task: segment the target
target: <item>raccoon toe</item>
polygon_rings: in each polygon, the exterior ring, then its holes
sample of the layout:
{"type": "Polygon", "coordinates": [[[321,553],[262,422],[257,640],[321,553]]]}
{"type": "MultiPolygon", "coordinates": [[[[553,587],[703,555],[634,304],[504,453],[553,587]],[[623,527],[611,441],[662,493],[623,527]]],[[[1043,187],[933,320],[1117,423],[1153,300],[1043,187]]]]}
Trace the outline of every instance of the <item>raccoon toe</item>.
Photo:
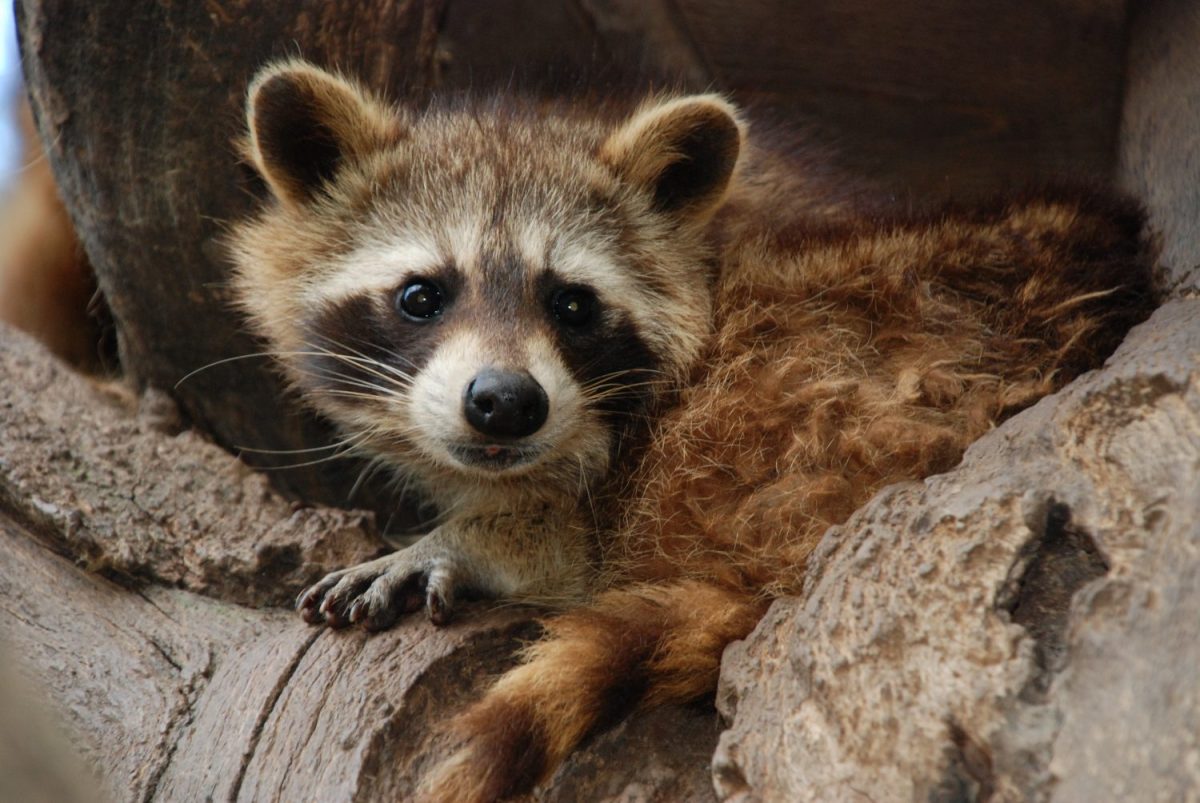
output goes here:
{"type": "Polygon", "coordinates": [[[333,584],[325,589],[315,613],[316,623],[323,622],[334,628],[344,627],[352,623],[351,609],[354,604],[376,579],[378,572],[364,566],[353,568],[326,579],[314,589],[333,579],[333,584]]]}
{"type": "Polygon", "coordinates": [[[329,591],[337,585],[346,572],[340,571],[327,575],[323,579],[302,591],[296,601],[296,609],[304,620],[310,624],[322,624],[326,622],[326,615],[323,609],[323,604],[329,591]]]}
{"type": "Polygon", "coordinates": [[[424,607],[431,622],[438,626],[448,624],[452,617],[455,600],[456,579],[449,566],[437,561],[416,567],[406,561],[398,561],[396,565],[375,577],[368,587],[362,589],[346,610],[348,622],[359,624],[371,631],[386,629],[392,626],[400,616],[424,607]]]}
{"type": "Polygon", "coordinates": [[[351,605],[348,612],[350,621],[372,631],[387,629],[393,625],[401,615],[415,611],[421,607],[425,599],[426,577],[423,571],[392,571],[380,575],[351,605]]]}
{"type": "Polygon", "coordinates": [[[389,628],[403,615],[424,607],[431,622],[440,627],[451,620],[455,602],[456,579],[448,562],[402,551],[371,562],[333,573],[307,589],[298,597],[296,605],[303,618],[311,624],[325,624],[337,628],[357,624],[371,631],[389,628]]]}
{"type": "Polygon", "coordinates": [[[455,580],[446,568],[436,567],[431,570],[390,571],[377,577],[370,587],[366,588],[350,606],[347,614],[350,622],[359,624],[371,631],[386,629],[392,626],[400,616],[424,607],[431,622],[438,626],[448,624],[452,617],[455,600],[455,580]]]}

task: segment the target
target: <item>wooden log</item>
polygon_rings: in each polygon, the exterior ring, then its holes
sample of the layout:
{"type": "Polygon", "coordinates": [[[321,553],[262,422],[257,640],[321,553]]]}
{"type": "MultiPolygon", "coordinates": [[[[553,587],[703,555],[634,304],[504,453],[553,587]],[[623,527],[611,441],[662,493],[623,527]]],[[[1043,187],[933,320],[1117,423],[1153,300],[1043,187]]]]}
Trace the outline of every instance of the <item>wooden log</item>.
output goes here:
{"type": "Polygon", "coordinates": [[[47,356],[28,338],[8,336],[0,346],[0,375],[8,379],[0,404],[3,438],[0,454],[0,504],[21,520],[50,548],[95,572],[184,588],[248,605],[288,604],[300,588],[332,570],[382,554],[387,546],[375,533],[367,513],[306,507],[282,498],[261,475],[191,430],[181,431],[172,403],[160,392],[148,391],[140,399],[117,383],[93,384],[47,356]]]}
{"type": "MultiPolygon", "coordinates": [[[[243,127],[241,112],[246,82],[265,59],[299,54],[349,70],[376,85],[391,85],[412,98],[429,84],[434,56],[438,2],[222,3],[74,3],[54,0],[18,3],[17,18],[26,78],[37,122],[67,208],[94,267],[117,328],[122,368],[141,386],[150,385],[172,392],[188,419],[228,448],[294,449],[329,442],[328,428],[291,406],[280,407],[281,388],[267,360],[250,360],[204,370],[175,387],[190,372],[221,360],[260,352],[229,304],[221,236],[228,221],[247,214],[255,202],[254,182],[239,163],[234,142],[243,127]]],[[[355,471],[326,463],[276,475],[276,480],[305,498],[345,501],[355,471]]],[[[295,463],[295,457],[260,457],[260,464],[295,463]]]]}

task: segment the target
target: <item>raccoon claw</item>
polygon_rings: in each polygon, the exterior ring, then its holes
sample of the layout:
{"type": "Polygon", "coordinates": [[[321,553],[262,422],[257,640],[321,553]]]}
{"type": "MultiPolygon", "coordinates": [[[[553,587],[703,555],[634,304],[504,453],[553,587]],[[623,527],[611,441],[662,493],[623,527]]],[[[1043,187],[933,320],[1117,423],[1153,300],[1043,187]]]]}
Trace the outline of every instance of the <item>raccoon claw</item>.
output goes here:
{"type": "Polygon", "coordinates": [[[425,604],[428,617],[435,626],[443,626],[449,623],[452,618],[454,601],[454,586],[448,572],[440,570],[431,571],[426,587],[425,604]]]}
{"type": "Polygon", "coordinates": [[[296,607],[305,621],[311,624],[326,624],[337,629],[354,623],[374,632],[391,627],[401,615],[425,607],[430,620],[437,626],[450,622],[454,600],[454,579],[446,566],[436,566],[431,569],[413,566],[409,557],[402,552],[372,562],[331,574],[301,593],[297,600],[296,607]]]}

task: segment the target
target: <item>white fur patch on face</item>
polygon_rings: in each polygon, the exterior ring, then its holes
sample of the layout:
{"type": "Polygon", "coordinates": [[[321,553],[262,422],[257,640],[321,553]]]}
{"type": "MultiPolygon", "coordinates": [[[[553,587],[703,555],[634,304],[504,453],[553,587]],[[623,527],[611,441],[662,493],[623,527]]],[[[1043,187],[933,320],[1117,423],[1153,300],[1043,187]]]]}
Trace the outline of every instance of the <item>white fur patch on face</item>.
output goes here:
{"type": "Polygon", "coordinates": [[[549,401],[549,413],[545,424],[534,437],[538,440],[556,444],[570,435],[585,412],[584,402],[579,385],[567,369],[554,345],[545,336],[537,336],[530,339],[526,344],[526,369],[543,388],[549,401]]]}
{"type": "Polygon", "coordinates": [[[357,248],[330,266],[326,272],[305,288],[302,303],[314,307],[336,302],[371,291],[386,292],[396,288],[408,277],[432,271],[440,267],[444,259],[431,238],[412,236],[400,241],[371,243],[357,248]]]}

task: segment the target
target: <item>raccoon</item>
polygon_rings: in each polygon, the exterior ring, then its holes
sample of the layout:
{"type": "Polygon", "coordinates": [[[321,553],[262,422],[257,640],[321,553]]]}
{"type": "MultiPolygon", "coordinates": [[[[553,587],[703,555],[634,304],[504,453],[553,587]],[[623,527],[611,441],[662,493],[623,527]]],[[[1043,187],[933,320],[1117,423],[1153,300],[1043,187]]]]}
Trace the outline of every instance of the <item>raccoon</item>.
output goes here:
{"type": "MultiPolygon", "coordinates": [[[[718,96],[656,97],[615,125],[616,109],[600,114],[507,99],[420,113],[389,107],[354,84],[299,61],[263,70],[250,88],[248,155],[277,202],[233,234],[237,298],[304,398],[345,429],[353,447],[381,458],[432,499],[444,516],[433,532],[409,549],[326,578],[300,598],[300,609],[309,621],[385,627],[410,608],[424,603],[431,620],[445,622],[461,589],[519,600],[568,603],[587,598],[598,566],[599,495],[623,448],[637,439],[658,399],[683,382],[710,332],[716,257],[705,226],[724,196],[738,156],[742,124],[731,106],[718,96]]],[[[833,215],[832,193],[805,191],[796,180],[793,193],[833,215]]],[[[784,181],[759,168],[758,184],[784,181]]]]}
{"type": "Polygon", "coordinates": [[[1097,364],[1152,307],[1151,254],[1136,205],[1101,193],[1058,189],[904,218],[862,212],[851,182],[840,183],[812,154],[778,154],[756,142],[738,110],[720,95],[655,95],[635,104],[566,105],[507,97],[456,102],[419,111],[391,106],[346,78],[294,60],[266,67],[249,87],[246,153],[275,200],[231,235],[237,300],[303,398],[342,427],[348,443],[385,461],[434,500],[442,515],[431,533],[406,550],[331,574],[300,595],[298,609],[309,622],[382,628],[419,607],[441,625],[466,591],[562,607],[518,665],[451,723],[461,747],[424,780],[429,799],[480,801],[520,794],[545,778],[590,731],[640,705],[695,698],[713,690],[724,645],[749,633],[774,597],[799,590],[806,558],[822,534],[886,484],[950,469],[969,443],[1007,416],[1097,364]]]}

